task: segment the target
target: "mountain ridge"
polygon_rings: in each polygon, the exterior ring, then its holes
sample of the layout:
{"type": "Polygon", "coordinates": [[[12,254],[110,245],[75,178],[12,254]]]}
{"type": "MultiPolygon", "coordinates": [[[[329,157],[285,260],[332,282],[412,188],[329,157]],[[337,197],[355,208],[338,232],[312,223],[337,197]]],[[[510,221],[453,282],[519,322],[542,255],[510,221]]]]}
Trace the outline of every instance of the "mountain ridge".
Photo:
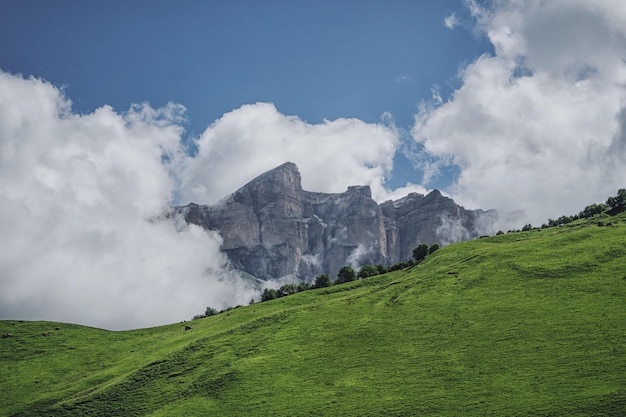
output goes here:
{"type": "Polygon", "coordinates": [[[194,203],[175,208],[176,212],[182,214],[187,222],[198,225],[208,230],[218,230],[223,239],[222,250],[227,254],[233,267],[264,280],[276,279],[287,276],[310,281],[320,273],[336,274],[343,265],[350,265],[356,268],[365,264],[391,264],[411,258],[413,248],[422,243],[430,244],[437,243],[447,244],[477,237],[485,233],[485,228],[495,223],[498,213],[494,210],[467,210],[436,190],[426,195],[411,193],[402,198],[380,204],[373,200],[370,187],[361,185],[349,186],[344,193],[326,193],[307,191],[302,188],[300,171],[294,163],[287,162],[258,176],[214,205],[201,205],[194,203]]]}

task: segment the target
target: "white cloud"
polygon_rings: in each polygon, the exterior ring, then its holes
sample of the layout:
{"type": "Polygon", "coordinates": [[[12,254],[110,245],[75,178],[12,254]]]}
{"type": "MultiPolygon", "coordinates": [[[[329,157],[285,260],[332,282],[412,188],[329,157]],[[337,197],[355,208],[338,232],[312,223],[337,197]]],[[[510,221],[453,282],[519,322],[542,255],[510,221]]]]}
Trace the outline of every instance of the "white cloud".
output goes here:
{"type": "Polygon", "coordinates": [[[534,1],[494,2],[490,8],[482,8],[474,1],[467,2],[481,29],[485,31],[496,52],[494,56],[484,55],[466,67],[462,74],[463,84],[448,102],[422,107],[412,133],[428,155],[437,159],[439,165],[456,164],[460,169],[460,175],[451,195],[469,207],[498,208],[506,210],[525,209],[536,224],[555,216],[576,212],[589,203],[603,200],[625,184],[624,148],[618,145],[624,141],[624,118],[626,102],[626,3],[619,1],[590,2],[562,0],[548,2],[534,1]]]}
{"type": "Polygon", "coordinates": [[[368,124],[356,119],[341,119],[314,125],[278,112],[272,104],[259,103],[235,109],[212,124],[198,140],[198,155],[190,158],[180,150],[184,107],[172,104],[157,110],[146,104],[133,106],[121,115],[107,105],[86,116],[73,113],[69,102],[58,88],[38,79],[28,79],[0,72],[0,224],[5,248],[0,254],[0,317],[74,322],[112,329],[157,325],[187,319],[211,306],[219,309],[247,302],[259,292],[226,269],[227,258],[219,251],[221,236],[185,224],[179,219],[163,219],[163,214],[177,195],[182,202],[214,203],[264,171],[290,160],[300,165],[305,190],[339,192],[354,184],[371,185],[375,197],[383,200],[388,194],[383,182],[390,171],[399,136],[393,124],[368,124]]]}
{"type": "Polygon", "coordinates": [[[304,189],[319,192],[344,192],[349,185],[370,185],[374,199],[383,200],[388,192],[384,185],[385,178],[392,170],[393,158],[398,142],[398,134],[394,127],[382,124],[369,124],[357,119],[339,119],[311,125],[297,117],[283,115],[270,103],[258,103],[244,106],[225,114],[208,128],[198,140],[198,153],[194,158],[186,160],[180,172],[181,186],[180,202],[185,204],[191,201],[201,204],[213,203],[235,190],[261,173],[288,161],[296,163],[300,170],[304,189]]]}
{"type": "Polygon", "coordinates": [[[193,226],[185,227],[174,219],[155,220],[168,205],[174,189],[171,166],[180,162],[181,106],[172,105],[156,110],[146,105],[133,106],[126,114],[119,114],[105,106],[86,116],[72,113],[70,104],[58,89],[38,79],[26,79],[0,72],[0,227],[4,249],[0,253],[0,318],[41,319],[74,322],[115,329],[154,325],[186,319],[203,312],[207,304],[219,308],[238,303],[247,303],[254,292],[222,268],[226,260],[219,251],[220,237],[193,226]]]}
{"type": "Polygon", "coordinates": [[[413,84],[412,83],[413,81],[411,77],[404,75],[400,75],[395,78],[395,82],[400,84],[405,83],[413,84]]]}
{"type": "Polygon", "coordinates": [[[459,25],[459,20],[457,16],[453,13],[444,18],[444,24],[447,28],[452,29],[459,25]]]}

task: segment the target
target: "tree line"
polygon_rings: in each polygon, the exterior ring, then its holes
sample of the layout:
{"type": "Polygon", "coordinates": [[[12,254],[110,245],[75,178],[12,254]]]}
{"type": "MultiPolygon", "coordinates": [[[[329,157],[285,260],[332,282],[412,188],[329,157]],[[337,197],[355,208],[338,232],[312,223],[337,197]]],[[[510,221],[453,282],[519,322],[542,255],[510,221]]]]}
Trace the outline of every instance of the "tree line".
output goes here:
{"type": "MultiPolygon", "coordinates": [[[[336,280],[333,281],[329,275],[325,273],[320,275],[315,278],[312,284],[305,282],[284,284],[279,289],[269,288],[265,288],[261,296],[260,302],[263,302],[291,295],[296,293],[313,289],[330,287],[331,285],[341,284],[382,274],[415,266],[424,260],[429,255],[436,251],[441,247],[437,242],[431,245],[420,244],[412,251],[413,259],[399,262],[389,266],[388,267],[382,264],[370,265],[364,265],[357,271],[347,265],[342,267],[338,272],[336,280]]],[[[200,314],[193,317],[193,320],[211,316],[240,306],[236,306],[220,311],[211,307],[207,307],[204,314],[200,314]]],[[[254,304],[256,300],[251,300],[250,304],[254,304]]]]}
{"type": "MultiPolygon", "coordinates": [[[[608,197],[605,203],[596,203],[586,206],[583,210],[576,214],[567,216],[566,214],[555,219],[548,219],[547,223],[542,224],[540,228],[558,227],[575,221],[581,219],[588,219],[600,214],[605,213],[609,215],[613,215],[618,214],[626,210],[626,189],[619,189],[616,195],[608,197]]],[[[531,224],[527,224],[522,227],[521,231],[529,231],[535,229],[531,224]]],[[[510,230],[506,233],[518,232],[521,230],[510,230]]],[[[503,234],[505,232],[499,231],[497,235],[503,234]]]]}
{"type": "Polygon", "coordinates": [[[399,262],[388,267],[382,264],[372,265],[363,265],[357,272],[352,267],[347,265],[342,267],[338,272],[336,281],[332,281],[328,274],[322,274],[316,277],[312,285],[304,282],[297,285],[293,284],[285,284],[278,289],[266,288],[261,295],[261,301],[267,301],[310,289],[323,288],[337,284],[341,284],[382,274],[389,272],[414,266],[421,262],[428,256],[440,248],[439,244],[436,243],[429,246],[425,244],[418,245],[413,251],[413,260],[399,262]]]}

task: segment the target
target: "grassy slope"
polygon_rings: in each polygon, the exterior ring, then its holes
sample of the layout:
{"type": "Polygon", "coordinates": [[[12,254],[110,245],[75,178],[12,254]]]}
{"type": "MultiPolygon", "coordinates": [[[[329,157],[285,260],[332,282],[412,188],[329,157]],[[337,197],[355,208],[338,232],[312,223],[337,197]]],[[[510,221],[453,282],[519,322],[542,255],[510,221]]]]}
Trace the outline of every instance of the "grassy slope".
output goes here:
{"type": "Polygon", "coordinates": [[[190,323],[194,330],[185,332],[182,324],[125,332],[111,332],[78,326],[43,322],[0,321],[0,333],[11,333],[12,337],[0,340],[0,415],[86,415],[119,416],[218,415],[513,415],[626,416],[626,216],[621,215],[611,228],[585,224],[500,236],[447,246],[416,268],[321,290],[308,291],[274,301],[241,308],[190,323]]]}

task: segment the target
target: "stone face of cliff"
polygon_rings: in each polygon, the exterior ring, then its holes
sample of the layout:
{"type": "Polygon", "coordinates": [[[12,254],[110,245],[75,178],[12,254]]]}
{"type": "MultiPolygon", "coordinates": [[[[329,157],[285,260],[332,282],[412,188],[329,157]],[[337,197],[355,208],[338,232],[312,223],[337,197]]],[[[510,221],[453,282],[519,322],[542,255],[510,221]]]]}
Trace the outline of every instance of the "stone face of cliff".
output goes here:
{"type": "Polygon", "coordinates": [[[366,264],[390,264],[411,258],[413,248],[422,243],[449,243],[476,237],[480,234],[480,221],[496,215],[492,212],[466,210],[437,191],[424,195],[412,193],[401,199],[378,204],[373,200],[369,186],[353,186],[343,193],[331,194],[311,192],[302,190],[300,173],[294,163],[286,163],[261,175],[218,203],[212,206],[193,204],[176,208],[187,221],[207,229],[219,231],[223,238],[222,250],[227,254],[233,267],[265,280],[291,275],[308,280],[324,272],[334,276],[342,266],[349,264],[355,267],[366,264]]]}

